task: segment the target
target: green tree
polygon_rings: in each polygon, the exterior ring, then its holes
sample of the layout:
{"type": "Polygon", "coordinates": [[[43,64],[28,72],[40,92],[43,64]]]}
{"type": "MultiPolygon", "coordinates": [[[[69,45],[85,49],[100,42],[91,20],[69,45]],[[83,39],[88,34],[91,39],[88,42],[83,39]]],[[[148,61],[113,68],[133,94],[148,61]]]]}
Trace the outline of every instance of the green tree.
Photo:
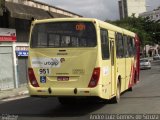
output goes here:
{"type": "MultiPolygon", "coordinates": [[[[118,26],[129,30],[135,32],[139,36],[142,48],[143,47],[145,46],[143,45],[149,44],[153,44],[157,43],[156,44],[160,43],[160,21],[152,21],[148,19],[150,18],[140,18],[142,17],[137,18],[133,16],[131,17],[129,17],[122,20],[112,21],[113,22],[109,21],[109,22],[118,26]]],[[[106,22],[108,22],[107,20],[106,22]]]]}

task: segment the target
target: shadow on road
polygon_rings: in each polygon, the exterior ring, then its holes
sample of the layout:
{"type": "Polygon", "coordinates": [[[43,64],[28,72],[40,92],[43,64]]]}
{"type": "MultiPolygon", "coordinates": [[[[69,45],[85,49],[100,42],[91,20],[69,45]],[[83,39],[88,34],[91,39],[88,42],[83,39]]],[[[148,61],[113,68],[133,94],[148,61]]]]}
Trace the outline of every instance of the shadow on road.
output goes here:
{"type": "MultiPolygon", "coordinates": [[[[30,98],[26,98],[3,103],[0,104],[0,114],[5,114],[18,115],[22,117],[75,117],[87,115],[101,108],[105,105],[104,103],[87,101],[83,102],[78,102],[80,103],[65,106],[61,105],[56,98],[32,98],[28,97],[30,98]]],[[[109,102],[108,104],[110,104],[109,102]]]]}

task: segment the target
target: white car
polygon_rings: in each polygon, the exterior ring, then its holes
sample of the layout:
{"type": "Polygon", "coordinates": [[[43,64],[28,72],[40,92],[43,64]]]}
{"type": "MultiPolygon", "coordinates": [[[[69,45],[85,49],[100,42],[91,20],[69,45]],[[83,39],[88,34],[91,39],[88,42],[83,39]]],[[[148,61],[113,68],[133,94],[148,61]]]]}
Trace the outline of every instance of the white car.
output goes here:
{"type": "Polygon", "coordinates": [[[159,54],[155,54],[153,57],[153,60],[160,60],[160,55],[159,54]]]}
{"type": "Polygon", "coordinates": [[[140,58],[140,69],[151,69],[151,64],[150,60],[146,58],[142,58],[141,60],[140,58]]]}

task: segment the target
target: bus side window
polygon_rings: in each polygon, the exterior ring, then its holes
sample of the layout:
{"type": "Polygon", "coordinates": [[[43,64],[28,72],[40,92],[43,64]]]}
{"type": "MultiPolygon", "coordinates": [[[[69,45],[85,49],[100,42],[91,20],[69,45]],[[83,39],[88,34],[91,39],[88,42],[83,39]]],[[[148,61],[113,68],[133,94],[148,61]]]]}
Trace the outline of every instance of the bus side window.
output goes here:
{"type": "Polygon", "coordinates": [[[109,44],[108,35],[108,31],[104,29],[102,29],[100,30],[101,38],[101,44],[102,58],[103,60],[108,59],[109,59],[109,44]]]}
{"type": "Polygon", "coordinates": [[[128,49],[129,57],[132,57],[133,55],[133,46],[132,39],[129,35],[127,41],[128,49]]]}
{"type": "Polygon", "coordinates": [[[137,55],[136,54],[136,49],[137,49],[135,44],[135,40],[136,39],[132,38],[133,48],[133,56],[137,55]]]}
{"type": "Polygon", "coordinates": [[[123,58],[124,56],[124,49],[123,38],[121,33],[116,33],[116,56],[119,58],[123,58]]]}
{"type": "Polygon", "coordinates": [[[128,42],[128,40],[126,35],[123,36],[124,49],[124,57],[127,57],[125,58],[129,57],[129,53],[128,44],[127,40],[128,42]]]}

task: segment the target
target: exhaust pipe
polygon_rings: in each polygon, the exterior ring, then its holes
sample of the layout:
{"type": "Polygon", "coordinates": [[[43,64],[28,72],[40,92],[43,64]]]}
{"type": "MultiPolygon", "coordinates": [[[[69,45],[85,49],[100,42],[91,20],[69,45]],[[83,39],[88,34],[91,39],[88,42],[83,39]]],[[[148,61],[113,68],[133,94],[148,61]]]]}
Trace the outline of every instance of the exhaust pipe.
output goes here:
{"type": "Polygon", "coordinates": [[[50,94],[52,93],[52,89],[50,88],[48,88],[49,95],[50,94]]]}
{"type": "Polygon", "coordinates": [[[74,94],[77,94],[78,91],[76,87],[74,90],[74,94]]]}

